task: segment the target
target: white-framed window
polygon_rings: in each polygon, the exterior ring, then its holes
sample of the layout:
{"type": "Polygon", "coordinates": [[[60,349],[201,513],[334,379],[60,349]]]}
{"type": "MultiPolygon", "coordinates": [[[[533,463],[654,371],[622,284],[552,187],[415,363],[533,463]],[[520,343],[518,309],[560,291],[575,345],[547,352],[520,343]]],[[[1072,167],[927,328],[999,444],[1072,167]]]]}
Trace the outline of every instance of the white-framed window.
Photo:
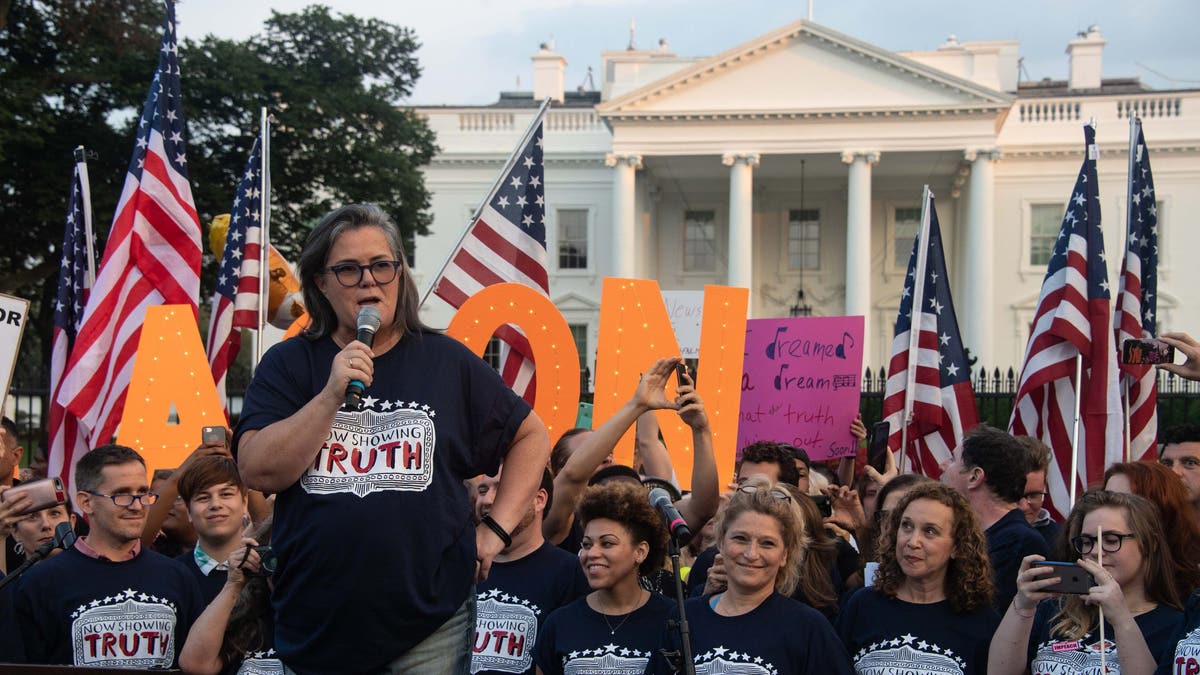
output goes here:
{"type": "Polygon", "coordinates": [[[820,209],[792,209],[788,212],[787,235],[788,270],[820,270],[820,209]]]}
{"type": "Polygon", "coordinates": [[[1030,266],[1044,266],[1048,264],[1052,256],[1062,225],[1065,205],[1061,203],[1032,203],[1029,207],[1029,221],[1028,258],[1030,266]]]}
{"type": "Polygon", "coordinates": [[[919,233],[921,224],[921,206],[897,206],[892,208],[892,264],[894,269],[906,270],[911,256],[913,243],[919,233]]]}
{"type": "Polygon", "coordinates": [[[581,375],[588,366],[588,324],[567,324],[570,331],[578,353],[579,368],[581,375]]]}
{"type": "Polygon", "coordinates": [[[557,266],[559,270],[584,270],[589,268],[589,210],[580,208],[558,208],[555,213],[557,240],[557,266]]]}
{"type": "Polygon", "coordinates": [[[712,272],[717,270],[718,248],[718,230],[714,210],[689,210],[684,214],[684,254],[683,269],[687,272],[712,272]]]}

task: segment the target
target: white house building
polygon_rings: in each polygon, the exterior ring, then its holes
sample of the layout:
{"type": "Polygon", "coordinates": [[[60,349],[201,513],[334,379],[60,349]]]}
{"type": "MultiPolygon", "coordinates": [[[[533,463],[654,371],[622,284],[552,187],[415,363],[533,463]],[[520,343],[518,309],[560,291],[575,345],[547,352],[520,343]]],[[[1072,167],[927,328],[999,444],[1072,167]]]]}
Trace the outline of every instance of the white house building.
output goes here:
{"type": "MultiPolygon", "coordinates": [[[[1045,267],[1084,152],[1082,124],[1096,118],[1104,231],[1109,252],[1121,251],[1125,226],[1129,115],[1141,115],[1156,181],[1161,256],[1158,305],[1159,328],[1200,331],[1200,310],[1187,291],[1200,285],[1200,266],[1186,262],[1200,250],[1200,235],[1189,222],[1200,206],[1200,90],[1150,91],[1135,79],[1102,79],[1103,39],[1096,28],[1067,45],[1071,73],[1068,81],[1020,82],[1017,41],[947,42],[931,52],[891,52],[809,21],[798,21],[709,58],[681,58],[667,49],[603,52],[600,91],[564,92],[562,56],[543,48],[533,56],[534,91],[502,93],[494,105],[421,107],[443,149],[426,171],[434,218],[431,235],[417,238],[415,251],[418,286],[430,283],[544,96],[555,100],[544,129],[550,296],[573,329],[582,357],[593,370],[602,277],[630,276],[656,279],[665,291],[722,284],[749,288],[751,317],[789,316],[809,304],[813,315],[865,315],[868,366],[886,365],[906,264],[919,221],[922,186],[928,183],[936,196],[955,302],[965,342],[982,365],[1004,369],[1020,365],[1045,267]]],[[[445,326],[454,310],[432,296],[423,311],[431,324],[445,326]]],[[[1121,255],[1109,253],[1110,280],[1115,289],[1121,255]]]]}

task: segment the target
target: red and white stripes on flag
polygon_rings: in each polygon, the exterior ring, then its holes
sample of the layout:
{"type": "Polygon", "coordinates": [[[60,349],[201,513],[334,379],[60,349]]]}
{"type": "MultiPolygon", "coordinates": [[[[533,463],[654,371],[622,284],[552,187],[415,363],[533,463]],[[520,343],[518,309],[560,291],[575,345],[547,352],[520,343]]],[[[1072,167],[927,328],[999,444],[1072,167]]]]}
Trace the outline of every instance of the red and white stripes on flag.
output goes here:
{"type": "Polygon", "coordinates": [[[244,172],[237,186],[219,268],[206,346],[214,381],[223,407],[228,411],[226,392],[226,378],[230,364],[237,358],[241,342],[240,328],[258,329],[262,279],[260,274],[263,231],[261,224],[261,208],[266,188],[262,170],[262,137],[255,140],[244,172]]]}
{"type": "Polygon", "coordinates": [[[57,400],[78,420],[92,447],[110,442],[120,420],[146,309],[150,305],[185,304],[196,314],[201,256],[201,233],[187,176],[181,107],[180,78],[173,3],[168,1],[160,59],[137,129],[137,139],[94,288],[87,303],[82,323],[57,400]]]}
{"type": "Polygon", "coordinates": [[[77,420],[66,412],[56,399],[83,317],[83,313],[94,278],[94,256],[92,240],[92,215],[86,162],[80,156],[75,164],[62,249],[61,264],[57,291],[50,370],[50,393],[48,436],[49,443],[47,475],[61,477],[69,487],[69,494],[75,493],[72,470],[75,460],[89,449],[86,436],[81,433],[77,420]]]}
{"type": "Polygon", "coordinates": [[[1036,437],[1055,453],[1047,477],[1050,498],[1046,507],[1055,515],[1062,517],[1071,509],[1072,479],[1078,492],[1099,482],[1108,464],[1122,460],[1122,418],[1117,383],[1116,355],[1111,320],[1110,295],[1100,219],[1100,208],[1095,164],[1099,154],[1092,125],[1084,125],[1086,152],[1042,286],[1009,427],[1011,434],[1036,437]],[[1078,438],[1072,446],[1076,399],[1079,406],[1078,438]],[[1078,465],[1075,477],[1070,479],[1074,452],[1078,465]],[[1076,383],[1077,359],[1081,359],[1081,376],[1076,383]]]}
{"type": "MultiPolygon", "coordinates": [[[[543,105],[490,194],[468,227],[466,234],[435,281],[432,292],[457,309],[472,295],[488,285],[506,282],[522,283],[548,294],[543,157],[543,121],[546,109],[543,105]]],[[[518,328],[508,323],[495,332],[502,344],[500,372],[505,382],[516,392],[532,404],[535,390],[534,362],[528,341],[518,328]]]]}
{"type": "MultiPolygon", "coordinates": [[[[1135,115],[1131,120],[1127,237],[1113,321],[1117,349],[1127,339],[1153,338],[1156,333],[1158,243],[1157,210],[1153,178],[1140,120],[1135,115]]],[[[1157,370],[1154,366],[1120,364],[1121,393],[1127,412],[1128,457],[1133,460],[1154,459],[1157,443],[1157,370]]]]}
{"type": "Polygon", "coordinates": [[[895,330],[883,405],[883,419],[889,423],[889,450],[895,452],[904,448],[906,469],[935,478],[940,476],[941,468],[965,434],[979,423],[966,355],[958,327],[950,289],[938,219],[932,194],[926,188],[921,231],[913,244],[895,330]]]}

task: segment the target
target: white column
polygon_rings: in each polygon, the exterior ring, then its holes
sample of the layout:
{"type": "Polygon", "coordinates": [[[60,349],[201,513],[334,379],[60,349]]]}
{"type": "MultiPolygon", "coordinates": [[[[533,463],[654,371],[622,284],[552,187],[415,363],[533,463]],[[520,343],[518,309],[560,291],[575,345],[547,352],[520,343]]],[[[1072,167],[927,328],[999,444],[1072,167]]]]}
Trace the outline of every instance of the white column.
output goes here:
{"type": "Polygon", "coordinates": [[[994,365],[995,354],[994,349],[994,169],[993,162],[1001,158],[997,149],[966,150],[964,157],[971,165],[969,181],[969,195],[965,244],[965,294],[960,306],[965,309],[964,342],[981,365],[994,365]]]}
{"type": "Polygon", "coordinates": [[[635,199],[636,171],[642,168],[642,157],[638,154],[620,154],[608,153],[605,158],[606,165],[615,168],[613,176],[613,210],[612,217],[613,227],[612,274],[617,277],[630,278],[635,277],[635,228],[636,224],[635,199]]]}
{"type": "Polygon", "coordinates": [[[845,315],[862,315],[864,319],[864,355],[869,365],[874,355],[870,348],[872,334],[871,329],[870,289],[871,283],[871,180],[872,166],[879,161],[880,156],[878,152],[847,151],[842,153],[842,161],[849,165],[848,177],[845,315]]]}
{"type": "Polygon", "coordinates": [[[725,153],[722,158],[723,165],[730,166],[728,249],[728,272],[727,285],[734,287],[752,288],[753,246],[753,205],[752,201],[753,169],[759,164],[760,156],[756,153],[725,153]]]}

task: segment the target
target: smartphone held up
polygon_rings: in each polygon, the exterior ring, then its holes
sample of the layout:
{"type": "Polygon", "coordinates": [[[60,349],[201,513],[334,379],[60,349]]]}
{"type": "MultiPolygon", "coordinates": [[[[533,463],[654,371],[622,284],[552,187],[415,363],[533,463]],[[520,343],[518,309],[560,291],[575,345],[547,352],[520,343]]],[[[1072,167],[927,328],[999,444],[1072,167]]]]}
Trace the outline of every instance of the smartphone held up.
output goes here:
{"type": "Polygon", "coordinates": [[[1175,347],[1157,339],[1131,339],[1123,340],[1121,347],[1122,363],[1130,365],[1160,365],[1173,363],[1175,356],[1175,347]]]}

